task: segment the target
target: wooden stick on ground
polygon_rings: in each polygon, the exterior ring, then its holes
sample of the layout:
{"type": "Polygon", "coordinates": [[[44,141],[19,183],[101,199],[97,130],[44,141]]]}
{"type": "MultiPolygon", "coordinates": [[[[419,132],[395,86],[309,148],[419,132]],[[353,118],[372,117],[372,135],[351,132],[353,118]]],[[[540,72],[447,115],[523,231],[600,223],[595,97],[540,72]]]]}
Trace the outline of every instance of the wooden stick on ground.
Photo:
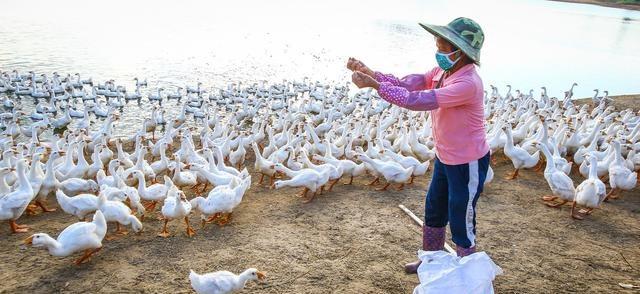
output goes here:
{"type": "MultiPolygon", "coordinates": [[[[410,217],[414,220],[414,222],[418,224],[421,227],[425,226],[424,225],[423,221],[419,218],[412,212],[407,208],[404,205],[400,204],[399,207],[402,210],[410,217]]],[[[456,254],[456,252],[450,245],[445,242],[444,248],[445,246],[445,248],[449,253],[456,254]]]]}

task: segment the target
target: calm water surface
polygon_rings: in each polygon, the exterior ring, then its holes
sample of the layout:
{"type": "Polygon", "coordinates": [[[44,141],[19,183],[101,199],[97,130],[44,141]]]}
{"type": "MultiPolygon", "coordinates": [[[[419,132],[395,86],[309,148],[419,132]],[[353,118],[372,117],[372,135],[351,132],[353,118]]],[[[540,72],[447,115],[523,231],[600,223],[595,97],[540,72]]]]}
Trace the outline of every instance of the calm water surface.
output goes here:
{"type": "Polygon", "coordinates": [[[590,97],[594,88],[608,89],[612,95],[640,93],[640,12],[595,6],[535,0],[505,1],[463,1],[441,0],[419,1],[283,1],[240,0],[236,1],[64,1],[23,0],[3,3],[0,8],[0,70],[77,73],[101,82],[110,78],[132,90],[134,77],[148,78],[151,88],[192,85],[199,81],[208,87],[224,87],[228,81],[245,81],[293,79],[300,80],[305,76],[324,81],[346,81],[349,75],[343,64],[349,56],[358,57],[375,69],[400,75],[425,71],[434,66],[435,39],[417,25],[418,21],[444,24],[458,16],[471,17],[483,26],[486,36],[482,57],[481,74],[486,85],[493,84],[504,90],[506,83],[524,91],[534,89],[538,94],[541,86],[547,86],[551,95],[560,96],[575,80],[579,85],[575,90],[575,97],[590,97]]]}

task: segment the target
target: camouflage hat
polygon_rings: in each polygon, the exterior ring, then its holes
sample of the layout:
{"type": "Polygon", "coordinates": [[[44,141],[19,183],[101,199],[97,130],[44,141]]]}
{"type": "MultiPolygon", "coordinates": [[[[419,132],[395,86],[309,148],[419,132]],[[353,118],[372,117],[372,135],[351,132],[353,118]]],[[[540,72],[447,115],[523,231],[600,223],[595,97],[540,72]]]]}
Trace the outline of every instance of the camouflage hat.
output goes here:
{"type": "Polygon", "coordinates": [[[433,35],[442,37],[461,50],[475,62],[480,64],[480,50],[482,47],[484,40],[484,34],[480,26],[474,21],[468,18],[463,17],[459,17],[450,22],[447,26],[443,26],[419,23],[422,27],[433,35]]]}

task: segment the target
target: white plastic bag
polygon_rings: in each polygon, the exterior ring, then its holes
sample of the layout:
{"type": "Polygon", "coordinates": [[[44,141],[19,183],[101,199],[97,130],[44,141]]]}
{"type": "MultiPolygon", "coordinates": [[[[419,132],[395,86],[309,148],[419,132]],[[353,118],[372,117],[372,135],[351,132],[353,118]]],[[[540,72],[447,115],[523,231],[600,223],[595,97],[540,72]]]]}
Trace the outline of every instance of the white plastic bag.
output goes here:
{"type": "Polygon", "coordinates": [[[468,256],[461,258],[443,251],[425,251],[419,250],[418,255],[422,262],[418,269],[418,276],[421,283],[414,290],[413,294],[436,294],[440,293],[453,294],[494,294],[492,282],[496,276],[502,274],[502,269],[494,263],[488,255],[484,252],[478,252],[468,256]]]}

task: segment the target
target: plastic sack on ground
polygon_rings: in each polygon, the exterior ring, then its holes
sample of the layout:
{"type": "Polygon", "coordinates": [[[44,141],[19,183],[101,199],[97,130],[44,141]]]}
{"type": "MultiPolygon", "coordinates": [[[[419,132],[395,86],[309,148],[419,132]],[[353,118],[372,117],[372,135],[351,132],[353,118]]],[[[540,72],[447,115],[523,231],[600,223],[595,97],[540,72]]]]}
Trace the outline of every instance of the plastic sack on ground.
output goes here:
{"type": "Polygon", "coordinates": [[[418,269],[418,276],[421,283],[414,290],[413,294],[437,294],[441,293],[452,294],[494,294],[492,282],[496,276],[502,274],[502,269],[494,263],[488,255],[484,252],[478,252],[468,256],[461,258],[443,251],[425,251],[419,250],[418,255],[422,262],[418,269]]]}

